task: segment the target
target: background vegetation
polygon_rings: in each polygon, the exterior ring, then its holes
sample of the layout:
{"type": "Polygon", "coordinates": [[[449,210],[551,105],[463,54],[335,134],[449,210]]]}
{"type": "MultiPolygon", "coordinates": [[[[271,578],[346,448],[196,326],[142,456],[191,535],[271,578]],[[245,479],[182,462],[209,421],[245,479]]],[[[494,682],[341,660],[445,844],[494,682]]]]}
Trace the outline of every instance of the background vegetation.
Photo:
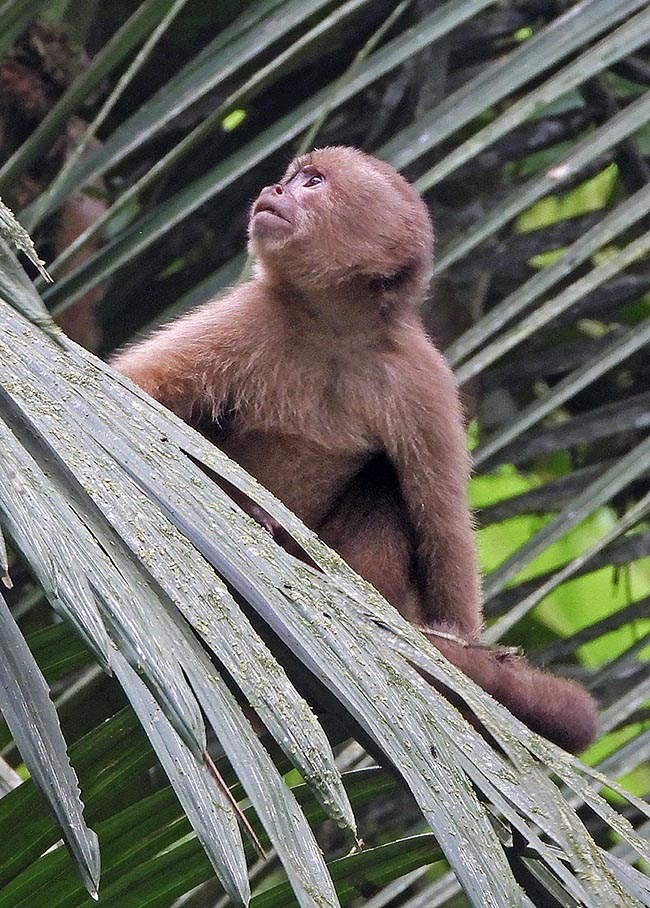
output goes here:
{"type": "MultiPolygon", "coordinates": [[[[438,233],[434,289],[423,317],[454,367],[465,398],[477,467],[470,493],[478,514],[489,639],[523,645],[533,661],[582,680],[602,704],[602,736],[583,758],[626,786],[633,800],[606,790],[601,802],[553,751],[522,738],[576,792],[573,802],[621,889],[605,896],[604,882],[580,883],[580,834],[540,824],[563,858],[533,833],[532,802],[555,798],[512,742],[524,733],[485,705],[493,722],[508,731],[507,753],[518,785],[504,794],[503,769],[464,726],[437,732],[436,747],[470,773],[446,734],[490,767],[474,785],[491,805],[499,848],[485,848],[483,826],[460,828],[494,864],[486,880],[463,878],[464,895],[444,858],[469,865],[426,793],[408,778],[414,799],[347,738],[338,706],[323,717],[367,850],[343,858],[353,843],[330,818],[351,822],[342,788],[322,782],[331,770],[325,740],[287,687],[283,695],[307,730],[297,750],[323,749],[323,760],[293,759],[265,739],[278,772],[274,776],[255,742],[247,745],[281,816],[291,812],[282,775],[319,835],[341,904],[400,905],[514,904],[508,873],[534,905],[650,904],[638,857],[650,825],[642,801],[649,793],[650,504],[650,375],[646,350],[650,336],[650,11],[642,0],[407,2],[306,0],[94,2],[90,0],[3,0],[0,47],[0,194],[34,238],[55,284],[33,275],[49,309],[74,339],[103,355],[131,337],[209,298],[241,276],[248,201],[301,149],[331,143],[356,144],[390,161],[413,180],[430,205],[438,233]]],[[[246,868],[227,856],[239,850],[233,812],[224,826],[201,825],[201,803],[216,795],[211,771],[182,794],[178,776],[192,775],[192,750],[202,752],[201,715],[171,664],[157,672],[144,639],[130,637],[129,615],[106,601],[137,589],[156,642],[172,640],[152,600],[161,593],[123,547],[117,580],[98,553],[76,586],[69,579],[97,539],[104,548],[117,544],[83,497],[110,511],[92,471],[111,475],[125,504],[121,540],[137,502],[126,475],[150,496],[155,462],[129,460],[122,445],[140,440],[161,456],[151,437],[185,438],[182,428],[113,385],[81,352],[63,353],[7,307],[0,349],[5,386],[0,399],[7,484],[0,516],[9,539],[7,602],[52,690],[90,821],[100,835],[103,865],[101,905],[200,906],[244,900],[246,868]],[[88,651],[111,662],[147,732],[143,733],[119,686],[102,673],[88,651]],[[155,739],[159,709],[128,665],[138,666],[172,730],[155,739]],[[34,414],[47,391],[70,413],[34,414]],[[87,646],[53,615],[45,598],[75,621],[87,646]],[[74,427],[83,426],[101,445],[86,450],[74,427]],[[107,412],[93,415],[92,400],[112,394],[107,412]],[[153,745],[182,802],[156,768],[153,745]],[[119,446],[110,435],[112,423],[124,427],[119,446]],[[144,426],[132,427],[133,406],[144,426]]],[[[0,802],[0,905],[90,905],[64,848],[42,854],[60,835],[29,782],[0,802]]],[[[327,902],[330,883],[303,828],[288,834],[280,818],[275,845],[294,889],[285,884],[276,859],[259,863],[244,835],[255,905],[327,902]],[[302,846],[307,869],[294,868],[302,846]]],[[[264,562],[278,558],[205,483],[205,495],[237,546],[208,554],[200,528],[208,513],[195,501],[181,521],[178,502],[155,503],[242,597],[235,570],[238,544],[264,562]]],[[[241,752],[226,757],[216,747],[214,759],[266,848],[273,821],[254,800],[241,752]]],[[[92,835],[75,840],[72,775],[55,796],[71,802],[57,819],[90,888],[96,873],[92,835]]],[[[38,320],[38,301],[3,247],[0,297],[38,320]]],[[[34,723],[54,736],[42,746],[66,761],[44,701],[27,684],[25,711],[13,726],[34,723]]],[[[437,790],[443,815],[472,816],[471,788],[448,774],[437,790]]],[[[418,738],[413,727],[386,737],[365,727],[364,745],[383,747],[399,766],[399,748],[418,738]]],[[[3,625],[5,670],[22,675],[29,660],[9,623],[3,625]]],[[[199,578],[187,593],[187,620],[198,628],[209,576],[190,560],[199,578]]],[[[157,540],[170,554],[155,583],[191,555],[159,525],[157,540]]],[[[366,600],[340,568],[334,568],[342,612],[366,600]]],[[[189,642],[186,667],[204,713],[215,692],[199,697],[201,656],[189,642]]],[[[0,729],[7,788],[21,759],[5,727],[0,729]]],[[[325,675],[325,651],[290,645],[294,655],[325,675]]],[[[337,699],[358,685],[371,700],[371,683],[348,666],[337,699]]],[[[229,470],[198,442],[183,441],[210,469],[229,470]]],[[[318,602],[324,589],[306,574],[291,574],[303,590],[318,602]]],[[[283,511],[282,518],[318,561],[322,552],[283,511]]],[[[262,650],[236,681],[238,689],[265,664],[262,650]]],[[[267,621],[277,632],[281,603],[269,593],[267,621]]],[[[235,741],[247,740],[233,706],[235,741]]],[[[180,482],[186,465],[164,461],[180,482]]],[[[371,723],[365,701],[354,717],[371,723]]],[[[280,558],[284,578],[295,567],[280,558]]],[[[279,577],[264,567],[267,586],[279,577]]]]}

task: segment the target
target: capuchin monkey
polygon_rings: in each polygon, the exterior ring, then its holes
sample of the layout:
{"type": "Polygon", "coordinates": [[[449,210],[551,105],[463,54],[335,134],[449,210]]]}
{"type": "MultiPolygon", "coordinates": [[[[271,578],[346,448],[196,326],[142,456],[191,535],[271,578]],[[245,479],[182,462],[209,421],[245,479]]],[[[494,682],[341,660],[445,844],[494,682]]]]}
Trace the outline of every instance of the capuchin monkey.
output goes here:
{"type": "MultiPolygon", "coordinates": [[[[295,159],[280,182],[264,187],[251,210],[248,247],[255,260],[253,278],[118,355],[112,365],[220,447],[277,496],[410,620],[422,626],[445,656],[535,730],[571,750],[580,750],[595,737],[595,702],[578,683],[552,676],[498,650],[480,646],[482,603],[472,519],[465,499],[470,466],[458,393],[450,369],[423,329],[418,311],[428,291],[433,251],[433,232],[427,208],[413,188],[392,167],[351,147],[327,147],[295,159]]],[[[277,525],[261,508],[244,508],[275,535],[277,525]]]]}

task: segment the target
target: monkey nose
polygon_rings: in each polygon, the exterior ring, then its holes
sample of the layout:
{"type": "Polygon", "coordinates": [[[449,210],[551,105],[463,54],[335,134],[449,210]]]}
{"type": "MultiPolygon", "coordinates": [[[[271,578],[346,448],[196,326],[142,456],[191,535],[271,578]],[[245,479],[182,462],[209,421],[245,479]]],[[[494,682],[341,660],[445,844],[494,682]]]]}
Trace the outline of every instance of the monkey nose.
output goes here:
{"type": "Polygon", "coordinates": [[[276,195],[281,196],[284,194],[284,190],[281,184],[274,184],[272,188],[272,190],[276,195]]]}

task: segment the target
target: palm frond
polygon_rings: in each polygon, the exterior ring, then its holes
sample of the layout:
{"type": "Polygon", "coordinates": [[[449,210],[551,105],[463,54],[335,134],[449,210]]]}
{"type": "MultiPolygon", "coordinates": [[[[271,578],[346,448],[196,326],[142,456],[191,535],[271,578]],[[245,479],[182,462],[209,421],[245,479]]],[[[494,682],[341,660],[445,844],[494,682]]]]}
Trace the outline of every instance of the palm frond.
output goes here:
{"type": "MultiPolygon", "coordinates": [[[[239,903],[318,904],[458,905],[459,881],[472,905],[650,905],[640,854],[648,861],[648,672],[647,383],[648,123],[647,5],[641,0],[584,0],[548,10],[543,4],[447,3],[434,10],[406,4],[398,17],[379,1],[264,0],[209,11],[197,27],[189,5],[155,0],[120,22],[99,4],[93,12],[100,50],[25,141],[5,155],[0,180],[12,203],[70,117],[87,119],[80,141],[98,135],[79,161],[73,153],[20,211],[24,224],[44,235],[67,218],[71,200],[106,193],[106,209],[50,267],[60,281],[43,296],[55,314],[100,291],[106,346],[209,297],[238,278],[242,208],[314,128],[317,143],[363,144],[409,172],[440,223],[437,307],[455,317],[464,310],[466,332],[454,324],[448,354],[477,416],[477,473],[472,485],[486,574],[488,638],[525,643],[531,659],[581,679],[602,701],[602,740],[586,754],[591,770],[535,736],[456,671],[282,506],[214,448],[61,334],[3,240],[0,250],[0,435],[4,472],[0,512],[10,551],[0,545],[0,574],[17,582],[6,598],[52,691],[91,825],[102,844],[102,904],[159,906],[239,903]],[[341,773],[331,749],[346,736],[350,731],[393,764],[417,802],[359,854],[343,854],[354,840],[355,818],[374,800],[396,801],[399,787],[379,770],[341,773]],[[245,517],[209,478],[217,473],[263,505],[303,548],[308,564],[296,562],[245,517]],[[412,667],[416,665],[459,696],[488,731],[492,747],[412,667]],[[97,664],[117,675],[142,724],[104,699],[97,664]],[[349,829],[325,863],[318,849],[327,815],[349,829]],[[43,593],[69,626],[42,627],[43,593]],[[173,788],[151,786],[156,750],[173,788]],[[255,862],[255,841],[261,842],[269,860],[255,862]],[[311,710],[318,702],[330,740],[311,710]]],[[[76,859],[89,882],[93,836],[65,811],[81,807],[56,720],[47,706],[31,740],[19,739],[16,699],[4,707],[33,777],[0,801],[0,906],[86,906],[88,898],[57,838],[80,835],[76,859]],[[38,760],[38,734],[56,739],[57,770],[38,760]],[[33,782],[50,793],[59,828],[45,810],[33,782]]],[[[43,686],[12,619],[6,618],[18,693],[43,697],[43,686]]],[[[57,17],[66,3],[3,3],[3,53],[38,9],[57,17]]],[[[10,733],[1,727],[0,754],[17,763],[10,733]]],[[[17,247],[35,258],[24,231],[17,247]]],[[[85,3],[68,4],[68,19],[85,3]]]]}

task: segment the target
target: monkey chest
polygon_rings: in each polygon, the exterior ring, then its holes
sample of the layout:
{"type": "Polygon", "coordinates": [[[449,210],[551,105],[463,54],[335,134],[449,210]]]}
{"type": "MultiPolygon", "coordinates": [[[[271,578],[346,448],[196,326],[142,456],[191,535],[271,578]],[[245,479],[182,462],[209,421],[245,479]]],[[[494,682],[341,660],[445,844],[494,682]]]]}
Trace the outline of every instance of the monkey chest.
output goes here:
{"type": "Polygon", "coordinates": [[[341,493],[366,462],[369,454],[364,450],[328,447],[298,435],[269,430],[239,430],[218,440],[219,447],[250,473],[302,519],[309,526],[315,529],[329,511],[341,493]]]}

